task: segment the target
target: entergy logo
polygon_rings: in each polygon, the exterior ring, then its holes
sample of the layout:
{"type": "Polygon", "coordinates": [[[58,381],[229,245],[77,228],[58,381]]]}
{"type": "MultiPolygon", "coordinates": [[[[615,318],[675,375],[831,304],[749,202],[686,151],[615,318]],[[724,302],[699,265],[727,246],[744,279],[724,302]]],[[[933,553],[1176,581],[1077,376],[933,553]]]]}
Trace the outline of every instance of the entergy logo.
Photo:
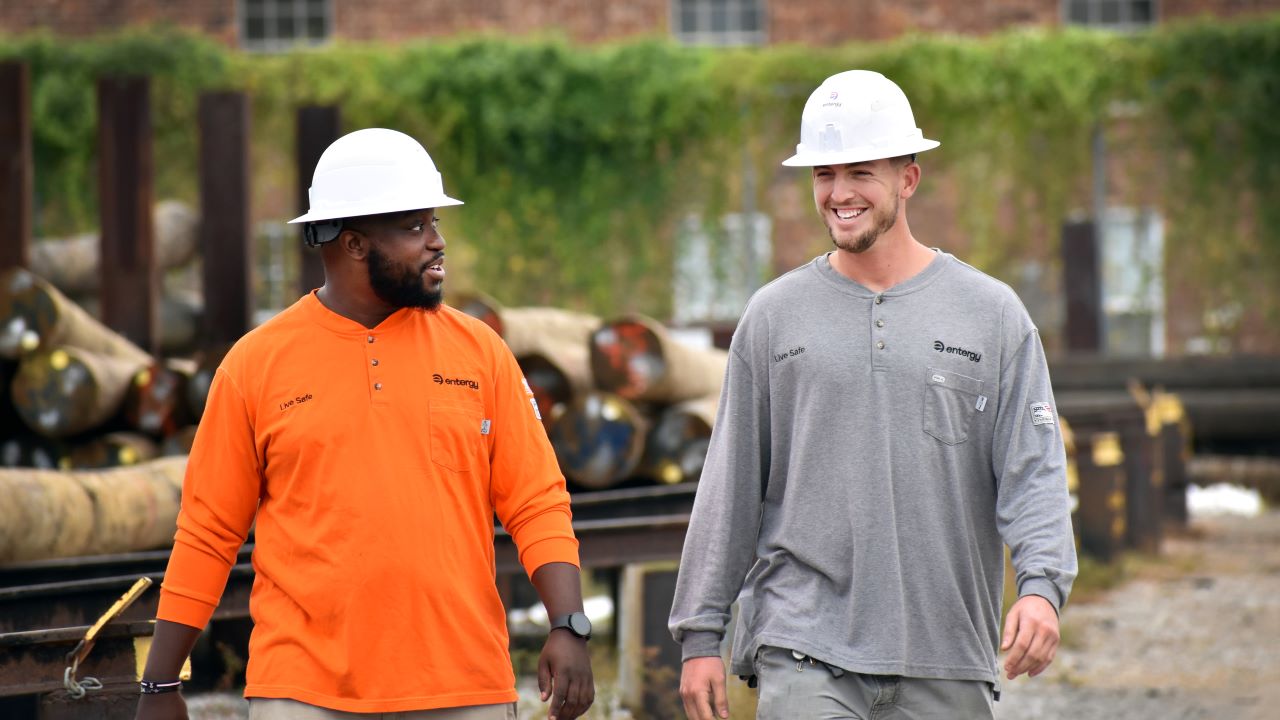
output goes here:
{"type": "Polygon", "coordinates": [[[980,352],[971,351],[960,347],[946,345],[942,340],[935,340],[932,346],[936,352],[958,355],[966,358],[973,362],[980,362],[982,356],[980,352]]]}
{"type": "Polygon", "coordinates": [[[438,373],[433,373],[431,377],[434,382],[439,385],[445,385],[462,386],[474,390],[479,389],[478,383],[473,380],[462,378],[447,378],[438,373]]]}

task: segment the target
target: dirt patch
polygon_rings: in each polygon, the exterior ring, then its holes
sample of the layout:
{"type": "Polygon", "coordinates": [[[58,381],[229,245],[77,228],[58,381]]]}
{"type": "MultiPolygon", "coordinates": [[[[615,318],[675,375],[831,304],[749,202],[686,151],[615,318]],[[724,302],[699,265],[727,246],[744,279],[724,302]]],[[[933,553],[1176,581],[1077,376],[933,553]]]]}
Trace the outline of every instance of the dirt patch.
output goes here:
{"type": "Polygon", "coordinates": [[[1053,666],[1043,677],[1005,682],[1003,700],[997,704],[997,720],[1043,720],[1105,717],[1114,720],[1180,719],[1255,720],[1275,717],[1280,701],[1280,512],[1270,512],[1254,518],[1218,517],[1195,520],[1187,534],[1166,540],[1161,557],[1135,563],[1133,578],[1089,601],[1069,605],[1063,612],[1064,643],[1053,666]]]}

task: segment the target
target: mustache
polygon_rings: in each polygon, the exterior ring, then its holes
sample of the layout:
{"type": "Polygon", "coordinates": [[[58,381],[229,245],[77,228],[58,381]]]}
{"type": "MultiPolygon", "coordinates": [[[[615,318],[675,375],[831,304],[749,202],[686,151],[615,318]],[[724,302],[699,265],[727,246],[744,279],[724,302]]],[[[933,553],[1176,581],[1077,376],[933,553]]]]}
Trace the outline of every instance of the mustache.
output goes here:
{"type": "Polygon", "coordinates": [[[422,265],[419,272],[424,272],[431,266],[439,262],[445,258],[445,253],[442,250],[422,265]]]}

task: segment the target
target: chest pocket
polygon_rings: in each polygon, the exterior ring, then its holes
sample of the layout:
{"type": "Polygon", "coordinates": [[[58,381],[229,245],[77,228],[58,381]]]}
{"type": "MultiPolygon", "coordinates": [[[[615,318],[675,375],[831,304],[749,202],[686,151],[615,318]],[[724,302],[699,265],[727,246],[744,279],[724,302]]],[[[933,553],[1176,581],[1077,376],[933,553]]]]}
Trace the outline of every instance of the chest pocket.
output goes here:
{"type": "Polygon", "coordinates": [[[925,379],[925,388],[922,424],[925,432],[946,445],[955,445],[965,442],[973,417],[986,400],[982,395],[983,381],[943,369],[927,368],[925,379]]]}
{"type": "Polygon", "coordinates": [[[464,472],[474,469],[487,456],[485,440],[482,430],[484,412],[482,404],[459,399],[429,401],[429,412],[431,459],[437,465],[458,472],[464,472]]]}

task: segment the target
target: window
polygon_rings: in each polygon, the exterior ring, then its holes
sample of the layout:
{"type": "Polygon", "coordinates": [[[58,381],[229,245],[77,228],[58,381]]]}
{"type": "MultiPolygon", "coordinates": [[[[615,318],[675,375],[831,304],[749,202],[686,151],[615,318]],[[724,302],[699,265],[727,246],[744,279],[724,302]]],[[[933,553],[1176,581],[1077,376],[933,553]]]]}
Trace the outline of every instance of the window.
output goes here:
{"type": "Polygon", "coordinates": [[[1162,357],[1165,353],[1165,307],[1163,287],[1163,224],[1160,215],[1154,211],[1111,206],[1107,211],[1100,235],[1105,336],[1105,349],[1111,355],[1137,357],[1162,357]]]}
{"type": "Polygon", "coordinates": [[[284,50],[299,45],[316,45],[324,42],[330,37],[332,30],[332,0],[239,0],[241,45],[249,50],[268,51],[284,50]]]}
{"type": "Polygon", "coordinates": [[[1065,24],[1124,31],[1138,30],[1152,26],[1156,21],[1156,0],[1064,0],[1063,4],[1065,24]]]}
{"type": "Polygon", "coordinates": [[[679,323],[736,320],[752,294],[763,285],[771,263],[772,245],[771,237],[772,225],[770,216],[759,213],[732,213],[721,217],[720,237],[712,237],[699,215],[688,216],[679,231],[675,266],[673,319],[679,323]]]}
{"type": "Polygon", "coordinates": [[[685,43],[705,45],[751,45],[764,43],[765,37],[764,27],[765,23],[764,0],[674,0],[672,4],[672,25],[675,36],[685,43]]]}

